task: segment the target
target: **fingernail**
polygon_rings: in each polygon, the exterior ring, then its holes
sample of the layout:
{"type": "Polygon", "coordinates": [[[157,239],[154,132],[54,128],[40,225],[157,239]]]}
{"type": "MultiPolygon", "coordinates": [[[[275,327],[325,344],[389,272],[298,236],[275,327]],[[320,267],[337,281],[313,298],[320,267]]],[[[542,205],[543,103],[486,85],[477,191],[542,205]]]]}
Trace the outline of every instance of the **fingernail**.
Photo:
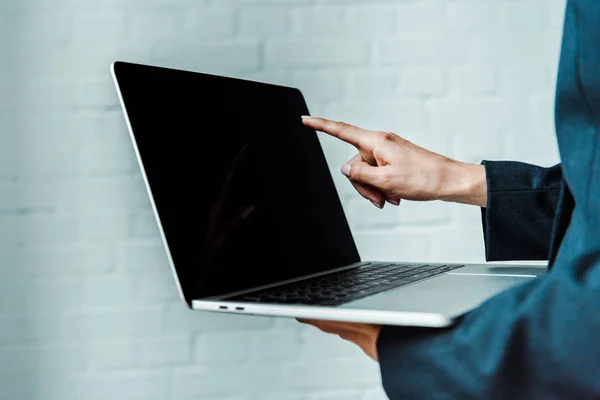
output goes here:
{"type": "Polygon", "coordinates": [[[400,202],[399,200],[394,198],[389,198],[391,199],[387,199],[388,202],[396,206],[397,206],[401,203],[400,202]]]}
{"type": "Polygon", "coordinates": [[[371,200],[372,204],[378,208],[381,209],[384,208],[377,203],[371,200]]]}
{"type": "Polygon", "coordinates": [[[315,117],[307,115],[302,115],[301,118],[304,119],[310,119],[315,118],[315,117]]]}
{"type": "Polygon", "coordinates": [[[343,166],[342,164],[341,170],[342,174],[349,178],[350,175],[351,165],[349,164],[344,164],[343,166]]]}

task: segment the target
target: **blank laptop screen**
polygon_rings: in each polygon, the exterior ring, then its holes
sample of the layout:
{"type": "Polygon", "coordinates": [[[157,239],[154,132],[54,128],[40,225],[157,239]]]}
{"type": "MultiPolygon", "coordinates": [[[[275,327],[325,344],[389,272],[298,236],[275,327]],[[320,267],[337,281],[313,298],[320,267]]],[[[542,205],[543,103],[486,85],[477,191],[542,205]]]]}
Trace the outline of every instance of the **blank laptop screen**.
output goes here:
{"type": "Polygon", "coordinates": [[[117,62],[114,70],[128,118],[177,275],[187,301],[230,293],[347,265],[360,260],[316,133],[302,125],[300,115],[309,113],[303,98],[297,89],[164,68],[117,62]]]}

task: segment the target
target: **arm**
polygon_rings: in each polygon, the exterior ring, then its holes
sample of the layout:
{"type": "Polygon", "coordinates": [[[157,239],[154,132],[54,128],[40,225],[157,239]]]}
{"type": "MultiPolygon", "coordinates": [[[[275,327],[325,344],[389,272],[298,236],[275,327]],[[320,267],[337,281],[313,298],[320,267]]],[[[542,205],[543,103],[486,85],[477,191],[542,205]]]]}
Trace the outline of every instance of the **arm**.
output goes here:
{"type": "Polygon", "coordinates": [[[560,192],[562,177],[562,170],[560,164],[549,168],[544,168],[523,163],[502,161],[498,162],[484,161],[487,184],[487,205],[482,210],[482,219],[485,241],[486,259],[490,261],[511,260],[548,260],[550,238],[560,192]]]}
{"type": "Polygon", "coordinates": [[[361,195],[382,209],[386,202],[397,206],[402,199],[417,201],[440,200],[482,206],[484,233],[486,245],[486,257],[489,261],[504,260],[536,260],[547,259],[549,252],[548,246],[559,195],[562,176],[560,164],[549,169],[518,162],[497,162],[485,161],[483,165],[464,163],[424,149],[392,133],[369,131],[342,123],[316,118],[304,118],[304,124],[310,127],[329,134],[355,146],[360,153],[341,168],[343,172],[361,195]]]}
{"type": "Polygon", "coordinates": [[[591,247],[582,256],[567,258],[569,252],[564,251],[548,276],[499,294],[462,318],[459,325],[447,330],[408,329],[397,327],[383,327],[378,342],[378,352],[384,387],[390,399],[411,399],[430,398],[467,399],[474,398],[497,399],[523,398],[536,399],[552,399],[561,398],[588,399],[600,397],[600,340],[600,317],[598,311],[600,300],[600,249],[591,247]]]}
{"type": "Polygon", "coordinates": [[[440,199],[448,201],[481,206],[486,255],[487,261],[516,260],[546,260],[549,254],[550,237],[559,197],[562,179],[562,170],[560,164],[547,168],[540,167],[520,162],[504,161],[485,161],[480,165],[460,163],[454,162],[445,164],[442,171],[443,181],[447,183],[440,188],[440,199]]]}

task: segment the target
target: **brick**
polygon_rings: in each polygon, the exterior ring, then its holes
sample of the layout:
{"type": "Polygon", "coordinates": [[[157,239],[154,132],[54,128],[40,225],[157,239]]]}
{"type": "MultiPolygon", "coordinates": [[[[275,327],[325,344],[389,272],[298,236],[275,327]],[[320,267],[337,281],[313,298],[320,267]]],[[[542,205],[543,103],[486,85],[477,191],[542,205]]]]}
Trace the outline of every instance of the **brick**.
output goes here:
{"type": "Polygon", "coordinates": [[[436,202],[428,202],[410,201],[406,200],[401,202],[400,206],[398,208],[398,217],[399,225],[403,227],[411,225],[420,226],[440,226],[450,222],[450,215],[446,207],[446,203],[436,202]]]}
{"type": "Polygon", "coordinates": [[[170,40],[159,40],[154,45],[154,51],[156,55],[153,62],[164,66],[215,74],[226,75],[236,71],[255,70],[261,67],[261,46],[255,41],[226,42],[221,44],[211,43],[200,40],[187,38],[179,43],[174,43],[170,40]]]}
{"type": "Polygon", "coordinates": [[[394,72],[373,71],[375,72],[361,72],[356,74],[351,81],[351,93],[354,98],[364,99],[371,98],[375,99],[392,98],[398,95],[399,79],[399,75],[394,72]]]}
{"type": "Polygon", "coordinates": [[[178,334],[176,335],[161,336],[150,338],[144,338],[135,342],[134,346],[136,354],[136,361],[139,365],[151,367],[188,364],[191,360],[191,341],[189,335],[185,334],[178,334]]]}
{"type": "Polygon", "coordinates": [[[69,276],[85,276],[102,274],[110,270],[114,265],[112,255],[110,250],[107,246],[83,244],[78,243],[67,245],[31,246],[31,244],[16,254],[20,269],[27,274],[42,276],[52,276],[56,275],[69,276]]]}
{"type": "Polygon", "coordinates": [[[164,371],[132,371],[122,372],[110,372],[79,377],[73,380],[73,390],[79,398],[83,398],[91,400],[102,400],[110,398],[116,400],[162,400],[168,397],[168,374],[164,371]]]}
{"type": "Polygon", "coordinates": [[[133,297],[133,289],[135,281],[132,277],[115,275],[111,276],[86,278],[80,285],[83,291],[81,302],[82,307],[87,310],[92,309],[114,309],[124,305],[128,305],[132,303],[133,297]]]}
{"type": "Polygon", "coordinates": [[[366,390],[361,400],[388,400],[388,398],[384,391],[382,387],[366,390]]]}
{"type": "Polygon", "coordinates": [[[506,100],[498,98],[488,98],[484,99],[463,99],[432,101],[429,105],[429,109],[432,126],[437,129],[455,130],[470,129],[484,129],[487,131],[510,128],[516,126],[522,126],[527,123],[528,116],[520,103],[510,99],[506,100]]]}
{"type": "Polygon", "coordinates": [[[442,29],[447,29],[450,24],[445,4],[439,1],[437,2],[405,2],[398,5],[398,31],[403,33],[422,32],[427,32],[438,31],[442,29]]]}
{"type": "Polygon", "coordinates": [[[545,2],[544,6],[540,7],[540,1],[528,1],[522,2],[502,4],[500,10],[500,23],[503,29],[510,31],[522,31],[526,34],[538,31],[548,26],[550,22],[550,11],[551,7],[545,5],[552,2],[545,2]]]}
{"type": "MultiPolygon", "coordinates": [[[[195,39],[199,41],[214,38],[225,38],[234,36],[236,31],[234,10],[229,8],[217,8],[197,7],[186,13],[184,23],[184,34],[190,35],[195,39]]],[[[178,27],[173,27],[174,33],[179,33],[178,27]]]]}
{"type": "Polygon", "coordinates": [[[164,268],[155,272],[149,272],[145,273],[141,276],[135,276],[135,281],[133,285],[129,290],[134,292],[134,300],[135,304],[141,304],[149,306],[163,306],[181,301],[174,277],[170,268],[164,268]]]}
{"type": "Polygon", "coordinates": [[[310,400],[361,400],[360,391],[356,390],[340,390],[336,391],[325,391],[311,394],[310,400]]]}
{"type": "Polygon", "coordinates": [[[551,130],[523,129],[516,129],[507,133],[506,137],[507,147],[507,154],[513,159],[538,165],[549,166],[556,164],[560,162],[560,158],[555,134],[551,130]]]}
{"type": "Polygon", "coordinates": [[[463,129],[451,133],[453,144],[453,151],[452,155],[462,161],[474,163],[479,163],[483,160],[495,160],[504,159],[507,155],[506,136],[506,131],[502,130],[495,130],[491,128],[482,132],[482,128],[474,129],[463,129]]]}
{"type": "Polygon", "coordinates": [[[472,225],[474,226],[457,228],[455,227],[449,227],[437,230],[432,236],[433,243],[438,244],[445,240],[444,246],[434,245],[432,251],[431,256],[434,261],[443,262],[472,263],[480,263],[485,261],[485,248],[483,240],[483,233],[480,225],[472,225]]]}
{"type": "Polygon", "coordinates": [[[272,6],[253,6],[242,8],[239,12],[239,36],[246,38],[269,38],[281,36],[285,36],[290,31],[291,23],[290,13],[285,6],[280,8],[272,6]]]}
{"type": "Polygon", "coordinates": [[[551,74],[550,69],[543,67],[506,67],[501,70],[499,82],[500,90],[500,95],[520,97],[529,96],[537,94],[553,95],[554,91],[554,86],[555,76],[551,74]]]}
{"type": "Polygon", "coordinates": [[[498,92],[500,83],[499,82],[499,73],[492,68],[462,67],[452,71],[450,75],[450,92],[460,95],[492,95],[498,92]]]}
{"type": "Polygon", "coordinates": [[[117,251],[117,269],[125,271],[137,271],[142,270],[148,272],[153,272],[160,271],[164,269],[170,269],[170,265],[167,256],[167,252],[162,242],[157,238],[151,242],[133,243],[126,243],[117,251]]]}
{"type": "Polygon", "coordinates": [[[368,102],[334,103],[327,107],[325,117],[340,120],[367,129],[372,130],[391,131],[401,134],[408,131],[416,131],[422,128],[426,123],[426,110],[419,101],[399,101],[397,100],[393,102],[375,101],[368,102]]]}
{"type": "MultiPolygon", "coordinates": [[[[88,310],[80,318],[79,327],[71,334],[80,335],[90,341],[104,340],[109,339],[127,339],[137,337],[156,335],[161,332],[160,317],[161,313],[160,309],[132,309],[130,310],[125,307],[119,309],[93,310],[88,310]]],[[[110,292],[105,295],[109,296],[110,292]]]]}
{"type": "Polygon", "coordinates": [[[20,294],[16,299],[25,297],[27,300],[20,300],[29,315],[41,315],[65,313],[73,313],[81,310],[84,289],[79,277],[69,276],[65,277],[53,276],[48,277],[44,276],[37,276],[34,278],[26,278],[29,282],[20,286],[20,294]]]}
{"type": "Polygon", "coordinates": [[[346,17],[347,35],[356,35],[360,37],[367,37],[371,36],[378,37],[384,37],[394,35],[397,29],[397,16],[395,7],[386,5],[379,6],[375,5],[362,5],[348,8],[346,17]]]}
{"type": "Polygon", "coordinates": [[[345,10],[341,7],[330,6],[322,7],[314,7],[298,8],[293,11],[293,15],[294,23],[297,27],[297,31],[302,34],[307,36],[336,35],[343,35],[342,31],[345,21],[345,10]]]}
{"type": "Polygon", "coordinates": [[[333,66],[348,65],[353,66],[366,64],[368,60],[368,49],[367,44],[355,41],[345,40],[315,40],[309,41],[305,40],[301,41],[297,40],[275,40],[267,42],[265,50],[265,64],[268,66],[333,66]]]}
{"type": "Polygon", "coordinates": [[[140,173],[131,176],[89,177],[82,181],[76,181],[61,188],[59,196],[59,205],[71,207],[71,209],[80,209],[83,205],[88,210],[129,210],[139,208],[149,208],[150,202],[147,191],[140,173]]]}
{"type": "MultiPolygon", "coordinates": [[[[301,356],[303,350],[301,347],[301,340],[298,328],[283,331],[271,332],[256,332],[248,333],[253,339],[253,345],[251,350],[253,359],[262,360],[273,363],[284,362],[297,359],[301,356]]],[[[292,321],[296,324],[298,322],[292,321]]]]}
{"type": "Polygon", "coordinates": [[[344,75],[336,71],[314,72],[300,71],[294,74],[292,82],[294,86],[302,91],[308,104],[315,102],[341,99],[344,96],[346,79],[344,75]]]}
{"type": "Polygon", "coordinates": [[[76,152],[70,149],[63,150],[55,149],[41,150],[43,149],[30,149],[23,150],[19,153],[13,153],[13,157],[7,157],[13,165],[7,165],[5,171],[10,171],[24,180],[66,179],[72,179],[76,177],[79,165],[78,158],[76,152]]]}
{"type": "Polygon", "coordinates": [[[136,367],[135,343],[135,339],[131,339],[129,340],[115,340],[96,343],[91,346],[91,367],[94,371],[117,370],[136,367]]]}
{"type": "Polygon", "coordinates": [[[135,12],[127,21],[129,29],[133,38],[140,40],[147,41],[166,38],[173,38],[177,36],[186,21],[186,16],[184,11],[178,7],[173,8],[163,9],[159,12],[155,12],[150,9],[140,12],[135,12]]]}
{"type": "Polygon", "coordinates": [[[481,222],[481,211],[479,207],[471,207],[456,203],[446,203],[444,207],[452,218],[453,225],[460,227],[476,227],[480,226],[481,222]]]}
{"type": "Polygon", "coordinates": [[[547,3],[547,5],[551,6],[549,12],[550,25],[555,28],[560,29],[563,27],[565,11],[566,7],[565,8],[566,0],[558,0],[560,1],[548,2],[544,2],[544,7],[547,3]]]}
{"type": "Polygon", "coordinates": [[[159,233],[158,222],[152,209],[143,209],[141,210],[136,210],[130,213],[128,218],[129,236],[134,239],[155,239],[159,238],[159,233]]]}
{"type": "Polygon", "coordinates": [[[71,39],[73,32],[73,18],[69,13],[63,12],[58,12],[30,9],[25,12],[16,14],[16,21],[13,21],[14,27],[21,26],[26,26],[30,28],[24,31],[19,29],[21,42],[30,43],[42,39],[45,44],[52,46],[64,46],[71,39]]]}
{"type": "Polygon", "coordinates": [[[103,147],[93,146],[86,146],[82,149],[81,158],[81,171],[88,176],[109,176],[130,175],[137,171],[139,167],[133,149],[131,145],[113,145],[103,147]]]}
{"type": "Polygon", "coordinates": [[[108,110],[117,110],[121,113],[121,108],[115,86],[110,76],[107,74],[103,79],[95,79],[83,80],[77,84],[73,91],[73,102],[72,106],[77,110],[83,110],[98,111],[102,113],[108,110]]]}
{"type": "Polygon", "coordinates": [[[75,243],[78,239],[79,232],[77,218],[66,216],[62,217],[50,215],[38,214],[23,214],[21,215],[8,215],[0,216],[0,226],[9,227],[0,232],[0,245],[7,244],[30,244],[37,245],[60,244],[68,244],[75,243]]]}
{"type": "Polygon", "coordinates": [[[114,211],[112,212],[106,212],[86,213],[81,216],[80,223],[80,234],[83,239],[92,242],[106,242],[113,243],[128,238],[129,234],[128,219],[128,213],[123,211],[114,211]]]}
{"type": "Polygon", "coordinates": [[[448,16],[453,28],[463,31],[488,31],[491,29],[502,29],[501,25],[500,8],[500,2],[490,3],[483,3],[473,0],[461,0],[461,1],[448,4],[448,16]]]}
{"type": "Polygon", "coordinates": [[[403,69],[400,75],[399,91],[401,95],[416,96],[441,96],[446,92],[447,82],[446,74],[440,69],[434,67],[432,68],[413,68],[403,69]]]}
{"type": "Polygon", "coordinates": [[[55,194],[40,187],[39,183],[10,181],[0,182],[0,211],[5,212],[14,212],[22,214],[27,214],[39,212],[50,212],[56,205],[56,198],[55,194]]]}
{"type": "Polygon", "coordinates": [[[84,368],[87,360],[83,348],[71,346],[34,347],[30,346],[13,346],[0,349],[0,357],[4,360],[12,360],[8,363],[0,363],[0,374],[18,376],[21,374],[31,374],[37,372],[61,373],[75,372],[84,368]],[[56,359],[61,359],[60,363],[54,363],[56,359]],[[31,363],[32,358],[36,360],[35,363],[31,363]]]}
{"type": "Polygon", "coordinates": [[[408,34],[399,39],[390,39],[382,40],[378,48],[379,60],[382,65],[405,66],[422,66],[441,65],[445,66],[464,65],[475,59],[475,42],[470,38],[464,38],[454,35],[428,34],[408,34]]]}
{"type": "Polygon", "coordinates": [[[73,20],[72,36],[69,41],[74,41],[81,44],[87,44],[101,41],[113,43],[126,42],[129,38],[128,20],[123,16],[116,13],[114,14],[105,12],[85,13],[75,13],[73,20]]]}
{"type": "Polygon", "coordinates": [[[239,364],[241,365],[212,366],[175,369],[173,376],[173,391],[177,399],[187,396],[224,396],[232,392],[231,388],[236,388],[236,392],[241,392],[252,395],[256,391],[264,391],[264,387],[273,390],[278,387],[279,377],[281,370],[274,365],[259,365],[239,364]]]}
{"type": "Polygon", "coordinates": [[[368,200],[364,198],[358,193],[349,200],[349,214],[353,216],[352,223],[352,228],[359,229],[387,229],[395,227],[399,221],[399,217],[398,208],[390,204],[386,203],[383,209],[380,209],[376,207],[368,200]]]}
{"type": "Polygon", "coordinates": [[[478,50],[482,63],[498,66],[510,65],[515,66],[547,66],[552,65],[558,62],[559,54],[559,48],[557,45],[560,39],[560,32],[550,31],[543,31],[531,32],[527,34],[508,32],[500,32],[490,35],[484,40],[480,40],[478,44],[478,50]]]}
{"type": "Polygon", "coordinates": [[[374,385],[380,382],[379,370],[377,365],[365,356],[362,360],[362,362],[354,361],[350,363],[343,360],[319,360],[321,362],[296,364],[288,366],[283,372],[283,383],[286,387],[295,388],[308,388],[321,389],[325,388],[357,389],[374,385]],[[336,371],[335,376],[327,372],[332,370],[336,371]]]}
{"type": "Polygon", "coordinates": [[[295,10],[294,17],[298,32],[305,36],[319,36],[323,35],[348,37],[353,36],[362,38],[374,36],[375,37],[394,34],[396,27],[396,11],[394,7],[386,6],[372,6],[367,6],[340,7],[336,6],[321,6],[306,8],[299,8],[295,10]]]}
{"type": "Polygon", "coordinates": [[[195,342],[195,360],[202,364],[214,365],[221,364],[233,365],[242,363],[248,361],[251,350],[254,344],[252,338],[244,332],[230,332],[226,333],[220,332],[219,333],[201,334],[195,342]]]}
{"type": "Polygon", "coordinates": [[[433,244],[431,240],[431,227],[427,227],[419,229],[413,227],[400,231],[388,230],[390,231],[374,230],[354,231],[353,235],[362,259],[366,260],[385,261],[399,261],[432,262],[431,253],[433,244]]]}

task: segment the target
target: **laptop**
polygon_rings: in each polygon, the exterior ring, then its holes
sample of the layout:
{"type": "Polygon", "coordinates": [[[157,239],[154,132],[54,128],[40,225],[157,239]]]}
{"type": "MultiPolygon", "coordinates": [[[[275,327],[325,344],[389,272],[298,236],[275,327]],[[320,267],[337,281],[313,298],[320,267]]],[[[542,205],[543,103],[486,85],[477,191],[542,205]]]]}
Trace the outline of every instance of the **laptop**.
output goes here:
{"type": "MultiPolygon", "coordinates": [[[[427,327],[448,327],[459,317],[498,292],[544,275],[544,266],[370,261],[361,259],[316,132],[304,126],[300,116],[310,114],[302,93],[295,88],[163,67],[117,61],[110,66],[135,152],[166,252],[180,295],[189,308],[202,311],[427,327]]],[[[403,243],[397,243],[400,255],[403,243]]]]}

